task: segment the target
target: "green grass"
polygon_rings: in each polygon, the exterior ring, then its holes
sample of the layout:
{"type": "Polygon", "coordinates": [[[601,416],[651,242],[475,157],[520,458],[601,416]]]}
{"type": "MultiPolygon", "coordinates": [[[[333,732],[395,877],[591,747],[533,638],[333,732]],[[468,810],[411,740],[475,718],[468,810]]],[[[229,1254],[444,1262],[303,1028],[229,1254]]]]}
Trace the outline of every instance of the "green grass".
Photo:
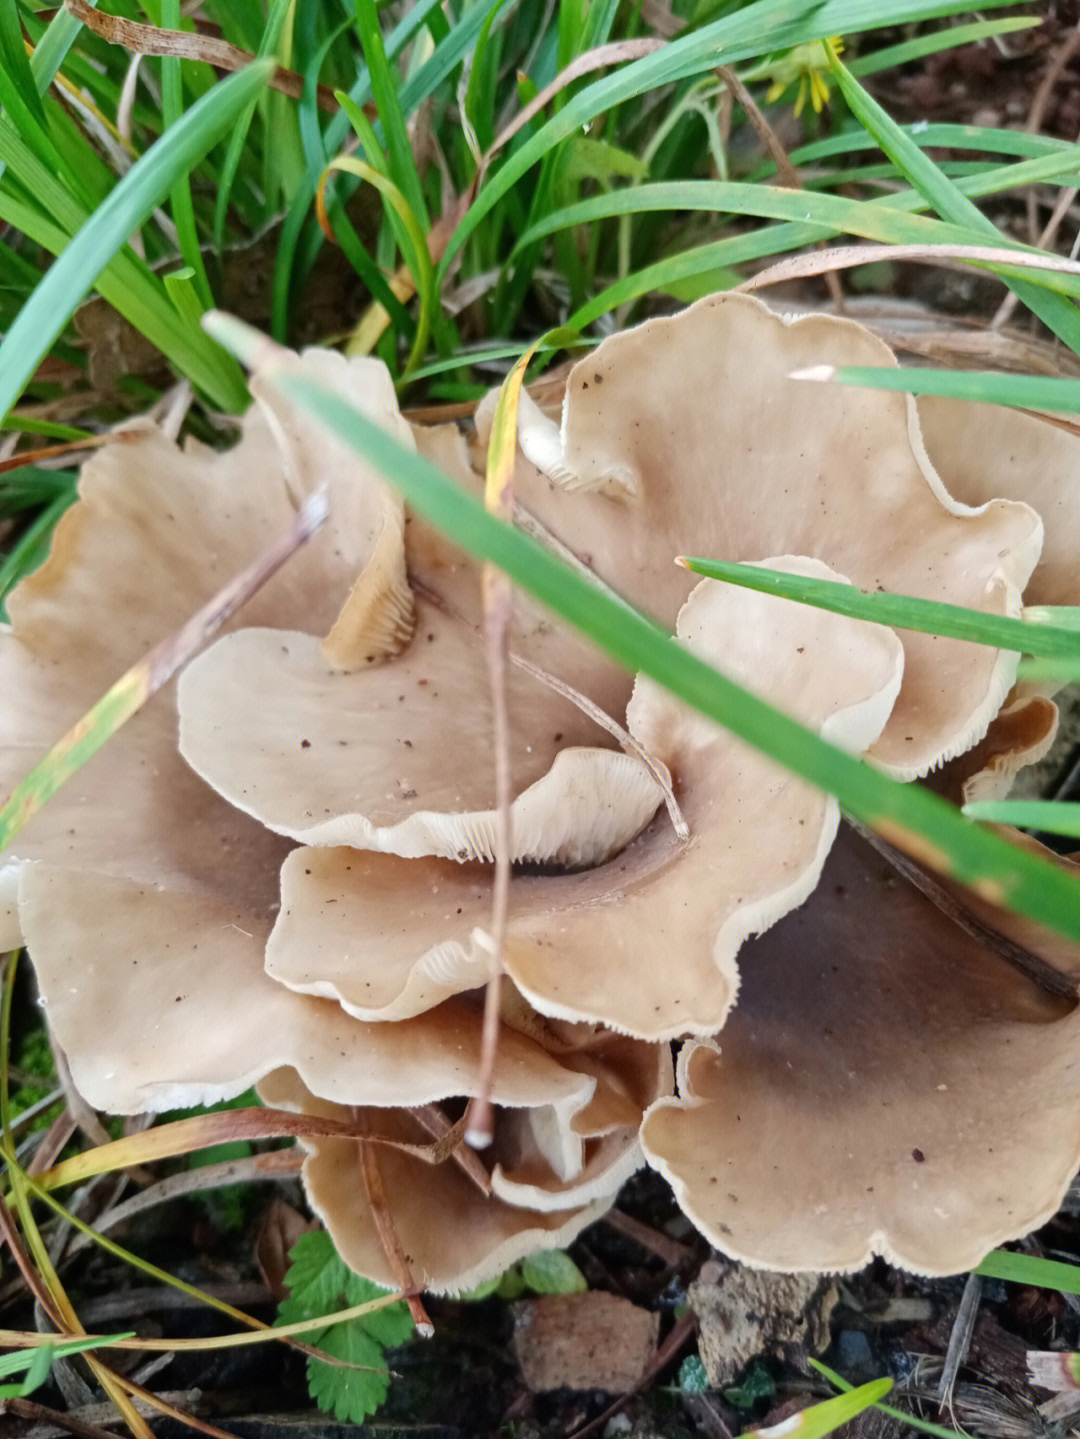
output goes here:
{"type": "MultiPolygon", "coordinates": [[[[305,330],[304,299],[331,242],[339,246],[375,313],[343,315],[327,341],[370,348],[389,366],[405,406],[480,396],[538,336],[561,328],[532,362],[534,373],[661,305],[735,285],[767,261],[844,241],[1007,251],[984,266],[1074,355],[1080,355],[1080,275],[1024,266],[1032,250],[995,221],[1022,186],[1077,184],[1080,146],[1050,136],[948,123],[901,125],[873,98],[874,75],[962,43],[991,44],[1036,22],[1038,14],[998,17],[994,0],[974,17],[954,0],[761,0],[675,1],[683,31],[652,53],[580,70],[508,141],[499,139],[519,110],[591,50],[648,35],[639,7],[593,0],[548,7],[540,0],[424,0],[401,13],[369,0],[205,0],[200,14],[261,61],[224,80],[199,61],[149,58],[124,116],[119,109],[129,55],[33,0],[0,0],[0,425],[19,435],[26,466],[0,474],[0,600],[45,557],[55,522],[74,498],[78,459],[57,470],[32,452],[46,444],[86,438],[158,398],[161,375],[131,375],[99,393],[72,318],[85,298],[98,294],[159,351],[167,372],[195,389],[192,430],[212,439],[207,411],[241,412],[249,399],[241,367],[201,324],[206,309],[223,304],[223,255],[279,224],[275,257],[257,301],[267,329],[287,342],[305,330]],[[803,113],[804,139],[790,152],[806,188],[785,189],[737,103],[724,130],[717,65],[733,66],[761,105],[795,46],[831,94],[825,118],[803,113]],[[304,77],[299,101],[268,88],[272,60],[304,77]],[[317,85],[339,97],[336,114],[319,108],[317,85]],[[839,61],[817,43],[835,35],[846,43],[839,61]]],[[[292,393],[384,469],[411,500],[474,552],[494,561],[628,666],[646,671],[749,742],[833,794],[864,823],[889,824],[937,849],[958,878],[997,885],[1006,902],[1080,940],[1080,887],[1069,875],[1010,846],[974,816],[1080,833],[1073,810],[970,808],[963,817],[919,787],[895,784],[829,746],[676,648],[654,625],[610,601],[449,488],[438,474],[330,398],[309,388],[292,393]]],[[[880,621],[1022,650],[1072,676],[1080,672],[1078,634],[1069,612],[1012,622],[898,596],[842,594],[787,578],[783,592],[880,621]]],[[[932,370],[838,370],[831,379],[1080,414],[1080,384],[1070,379],[932,370]]],[[[192,34],[176,0],[110,0],[101,9],[192,34]]],[[[1019,1256],[995,1255],[982,1272],[1077,1291],[1076,1271],[1018,1269],[1019,1256]]],[[[803,1432],[825,1433],[877,1392],[811,1410],[803,1432]]],[[[8,1178],[32,1247],[31,1188],[14,1171],[8,1178]]],[[[724,568],[723,579],[768,585],[765,573],[724,568]]],[[[794,83],[770,114],[789,118],[794,83]]]]}

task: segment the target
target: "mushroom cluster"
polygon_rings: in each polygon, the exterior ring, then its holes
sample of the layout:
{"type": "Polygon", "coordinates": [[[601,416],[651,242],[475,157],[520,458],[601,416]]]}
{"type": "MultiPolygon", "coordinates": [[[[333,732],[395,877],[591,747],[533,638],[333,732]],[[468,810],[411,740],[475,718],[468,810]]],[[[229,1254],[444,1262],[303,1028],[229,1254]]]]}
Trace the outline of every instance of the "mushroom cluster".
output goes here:
{"type": "MultiPolygon", "coordinates": [[[[418,1149],[453,1124],[476,1083],[496,816],[478,565],[399,502],[374,472],[255,377],[239,444],[225,453],[174,444],[149,423],[94,455],[45,565],[15,591],[0,642],[0,791],[6,792],[127,665],[187,617],[284,524],[302,494],[327,484],[332,521],[214,644],[67,785],[0,858],[0,947],[29,946],[49,1022],[80,1090],[98,1107],[126,1113],[218,1099],[256,1083],[269,1104],[351,1121],[363,1137],[306,1140],[306,1192],[350,1265],[383,1284],[400,1280],[386,1241],[387,1213],[419,1284],[439,1291],[470,1287],[531,1249],[564,1243],[604,1207],[643,1157],[668,1176],[686,1213],[721,1250],[759,1265],[792,1269],[850,1269],[877,1253],[928,1273],[957,1271],[1052,1212],[1080,1157],[1076,1007],[1019,974],[840,825],[836,804],[645,680],[630,676],[519,593],[515,598],[509,702],[514,844],[491,1151],[419,1170],[418,1149]],[[682,1041],[674,1090],[670,1041],[682,1041]]],[[[1051,738],[1053,704],[1009,698],[1018,657],[955,641],[889,630],[691,577],[672,562],[689,551],[1016,615],[1025,585],[1056,601],[1069,592],[1065,543],[1046,547],[1038,508],[1075,505],[1077,441],[1053,431],[1059,489],[1028,493],[1006,440],[972,462],[982,414],[933,408],[926,442],[911,397],[797,383],[789,375],[810,364],[892,364],[891,353],[858,324],[820,316],[786,322],[749,297],[720,296],[611,338],[570,371],[557,413],[526,399],[520,417],[514,517],[530,534],[674,632],[679,641],[827,738],[905,781],[979,753],[971,772],[1007,777],[1051,738]]],[[[382,366],[313,350],[288,360],[476,491],[491,405],[480,406],[475,433],[407,425],[382,366]]],[[[1080,954],[1022,920],[994,917],[1020,943],[1080,977],[1080,954]]]]}

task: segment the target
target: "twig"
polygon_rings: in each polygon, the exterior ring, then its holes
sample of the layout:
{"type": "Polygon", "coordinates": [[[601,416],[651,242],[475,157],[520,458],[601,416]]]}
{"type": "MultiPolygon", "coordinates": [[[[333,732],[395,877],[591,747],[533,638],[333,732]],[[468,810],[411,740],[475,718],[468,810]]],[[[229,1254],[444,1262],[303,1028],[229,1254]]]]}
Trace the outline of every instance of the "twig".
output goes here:
{"type": "Polygon", "coordinates": [[[358,1145],[362,1183],[378,1237],[398,1285],[407,1295],[406,1301],[418,1334],[421,1338],[431,1338],[434,1333],[434,1326],[416,1291],[416,1283],[392,1218],[385,1192],[376,1147],[361,1140],[358,1145]]]}
{"type": "Polygon", "coordinates": [[[661,1259],[669,1268],[678,1269],[694,1258],[694,1253],[689,1247],[638,1220],[618,1209],[612,1208],[602,1216],[603,1222],[612,1229],[630,1239],[661,1259]]]}
{"type": "MultiPolygon", "coordinates": [[[[84,0],[64,0],[65,9],[95,34],[109,43],[121,46],[136,54],[183,58],[208,63],[216,68],[232,72],[242,70],[256,59],[253,54],[218,38],[161,28],[100,12],[84,0]]],[[[296,100],[303,99],[305,76],[278,66],[269,80],[269,85],[296,100]]],[[[336,113],[339,107],[331,88],[320,84],[316,90],[317,104],[325,111],[336,113]]]]}
{"type": "Polygon", "coordinates": [[[662,790],[670,820],[678,838],[682,844],[689,843],[691,832],[676,799],[669,772],[634,736],[585,695],[562,680],[511,651],[510,660],[518,667],[565,698],[616,739],[624,750],[642,762],[662,790]]]}
{"type": "Polygon", "coordinates": [[[950,1336],[938,1389],[939,1410],[952,1416],[953,1397],[956,1380],[961,1366],[965,1361],[969,1350],[982,1293],[982,1280],[978,1274],[970,1273],[966,1282],[950,1336]]]}
{"type": "MultiPolygon", "coordinates": [[[[437,1140],[438,1144],[432,1147],[433,1154],[441,1148],[441,1158],[451,1158],[486,1197],[491,1194],[491,1181],[490,1176],[471,1146],[465,1142],[465,1115],[453,1126],[436,1103],[410,1108],[409,1112],[420,1126],[437,1140]]],[[[442,1162],[434,1159],[430,1162],[442,1162]]]]}
{"type": "MultiPolygon", "coordinates": [[[[802,180],[774,129],[758,106],[746,86],[731,67],[723,65],[717,67],[717,73],[741,105],[750,123],[775,164],[778,178],[783,186],[796,190],[805,189],[802,180]]],[[[824,280],[832,301],[838,313],[843,311],[845,298],[836,271],[829,269],[824,272],[824,280]]],[[[818,248],[824,248],[825,241],[818,241],[818,248]]]]}
{"type": "Polygon", "coordinates": [[[773,265],[735,287],[735,292],[750,292],[779,283],[822,273],[829,268],[844,269],[885,260],[905,260],[916,263],[935,264],[954,262],[958,268],[984,273],[983,265],[1014,266],[1080,276],[1080,263],[1028,250],[1019,250],[1002,247],[929,243],[925,244],[886,244],[868,243],[832,247],[824,251],[792,256],[773,265]]]}
{"type": "MultiPolygon", "coordinates": [[[[481,1048],[476,1090],[466,1111],[466,1142],[474,1148],[489,1147],[494,1135],[494,1112],[490,1096],[496,1062],[503,947],[507,919],[513,842],[511,809],[513,798],[510,759],[510,730],[507,699],[507,671],[514,591],[506,573],[487,561],[482,572],[484,635],[492,705],[496,822],[491,934],[487,938],[489,964],[483,1015],[481,1048]]],[[[490,440],[485,497],[487,510],[507,524],[512,523],[517,417],[521,385],[530,351],[515,364],[502,389],[490,440]]]]}
{"type": "Polygon", "coordinates": [[[1078,997],[1077,983],[1040,956],[1014,941],[976,917],[941,883],[867,826],[845,814],[845,821],[891,865],[965,933],[997,954],[1047,993],[1075,1001],[1078,997]]]}
{"type": "Polygon", "coordinates": [[[27,1399],[10,1398],[0,1402],[0,1414],[7,1413],[34,1421],[38,1424],[51,1424],[71,1434],[77,1439],[116,1439],[115,1433],[66,1413],[48,1407],[27,1399]]]}

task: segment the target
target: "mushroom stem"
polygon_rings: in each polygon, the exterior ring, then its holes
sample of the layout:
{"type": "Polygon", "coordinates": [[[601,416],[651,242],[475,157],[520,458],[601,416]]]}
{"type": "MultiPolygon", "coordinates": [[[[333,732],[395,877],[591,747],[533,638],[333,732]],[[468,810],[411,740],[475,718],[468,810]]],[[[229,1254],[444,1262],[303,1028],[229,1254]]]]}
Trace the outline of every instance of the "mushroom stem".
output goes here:
{"type": "Polygon", "coordinates": [[[416,1291],[417,1286],[394,1223],[387,1201],[375,1145],[360,1139],[358,1146],[361,1175],[366,1199],[370,1207],[374,1225],[385,1254],[400,1288],[406,1292],[406,1301],[418,1335],[424,1339],[434,1336],[434,1326],[416,1291]]]}

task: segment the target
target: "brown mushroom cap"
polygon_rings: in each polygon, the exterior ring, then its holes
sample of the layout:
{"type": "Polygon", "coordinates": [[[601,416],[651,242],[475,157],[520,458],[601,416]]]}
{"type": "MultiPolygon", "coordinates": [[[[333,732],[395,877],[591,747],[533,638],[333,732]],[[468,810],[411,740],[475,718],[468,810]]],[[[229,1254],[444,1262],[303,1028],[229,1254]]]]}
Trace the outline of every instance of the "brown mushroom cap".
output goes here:
{"type": "MultiPolygon", "coordinates": [[[[440,1291],[468,1289],[497,1274],[530,1251],[564,1245],[604,1210],[622,1183],[643,1162],[636,1134],[644,1108],[672,1089],[671,1062],[667,1045],[647,1045],[583,1026],[552,1026],[529,1014],[530,1042],[580,1081],[572,1103],[501,1106],[497,1113],[494,1146],[485,1157],[492,1166],[491,1193],[485,1196],[453,1161],[434,1166],[387,1146],[373,1146],[385,1190],[391,1198],[393,1222],[416,1279],[425,1288],[440,1291]]],[[[302,1141],[309,1154],[302,1171],[310,1203],[330,1231],[343,1258],[352,1268],[385,1285],[397,1284],[364,1197],[357,1141],[312,1138],[302,1141]]],[[[359,1118],[370,1132],[422,1145],[431,1139],[413,1117],[399,1109],[359,1111],[316,1098],[289,1069],[270,1074],[258,1087],[264,1102],[337,1119],[359,1118]]],[[[502,1035],[520,1046],[527,1041],[506,1024],[502,1035]]],[[[496,1076],[513,1053],[513,1042],[507,1056],[499,1052],[496,1076]]],[[[517,1003],[519,1022],[527,1012],[517,1003]]]]}
{"type": "Polygon", "coordinates": [[[929,457],[950,492],[966,504],[977,506],[1001,497],[1025,501],[1040,513],[1046,530],[1042,552],[1023,594],[1027,605],[1077,605],[1080,601],[1076,556],[1080,549],[1080,438],[1051,421],[1004,406],[926,396],[918,399],[919,424],[929,457]]]}
{"type": "MultiPolygon", "coordinates": [[[[295,994],[265,976],[263,958],[268,923],[228,898],[153,888],[130,881],[40,864],[29,866],[21,879],[20,909],[50,1026],[68,1057],[77,1087],[94,1106],[118,1112],[137,1112],[212,1101],[240,1092],[269,1071],[285,1066],[295,1069],[313,1090],[338,1103],[383,1106],[422,1104],[473,1091],[478,1073],[480,1018],[474,1006],[454,1001],[401,1024],[368,1025],[357,1022],[332,1003],[295,994]]],[[[493,1097],[510,1106],[550,1104],[570,1117],[591,1101],[596,1081],[552,1058],[531,1036],[505,1030],[493,1097]]]]}
{"type": "MultiPolygon", "coordinates": [[[[126,1069],[113,1020],[118,1010],[113,975],[164,963],[171,1007],[182,1008],[194,974],[210,972],[243,993],[242,973],[272,996],[277,988],[261,978],[262,946],[250,951],[251,937],[268,931],[278,900],[277,872],[288,845],[219,799],[179,757],[172,689],[160,693],[29,822],[3,857],[0,896],[4,944],[27,942],[74,1071],[95,1104],[144,1108],[151,1093],[196,1099],[244,1087],[258,1070],[258,1058],[241,1053],[201,1069],[199,1047],[180,1020],[157,1026],[170,1037],[157,1072],[126,1069]],[[113,922],[113,901],[130,916],[124,926],[113,922]],[[96,951],[107,934],[107,955],[96,951]],[[47,890],[49,913],[38,901],[47,890]]],[[[292,486],[265,415],[251,411],[237,447],[220,455],[196,444],[180,450],[151,425],[138,425],[94,454],[82,470],[79,502],[59,521],[49,560],[9,598],[13,625],[0,629],[0,793],[7,793],[133,662],[176,629],[277,535],[293,517],[292,486]]],[[[322,470],[336,518],[249,603],[242,617],[259,625],[293,623],[300,614],[318,634],[330,629],[353,588],[369,538],[377,542],[384,519],[384,489],[364,467],[334,462],[322,470]]],[[[150,1025],[152,1010],[134,1005],[132,1034],[150,1025]]],[[[219,1025],[226,1026],[235,1006],[217,993],[219,1025]]],[[[216,1045],[221,1056],[239,1040],[223,1028],[216,1045]]],[[[263,1069],[288,1061],[272,1054],[263,1069]]]]}
{"type": "MultiPolygon", "coordinates": [[[[684,848],[663,813],[616,859],[579,875],[521,875],[512,884],[503,962],[516,985],[545,1014],[601,1022],[648,1040],[712,1030],[722,1023],[738,987],[735,954],[749,933],[762,930],[804,899],[814,887],[838,821],[834,802],[640,678],[629,711],[629,729],[669,769],[692,839],[684,848]]],[[[479,983],[487,955],[476,934],[490,923],[487,880],[470,868],[339,848],[296,850],[283,867],[283,907],[268,947],[268,971],[291,988],[335,997],[357,1017],[372,1020],[415,1012],[453,992],[479,983]]],[[[891,631],[732,587],[703,581],[680,614],[679,633],[690,647],[845,747],[860,752],[880,733],[900,684],[904,650],[891,631]]],[[[767,563],[802,573],[832,575],[820,562],[785,557],[767,563]]]]}
{"type": "MultiPolygon", "coordinates": [[[[1002,406],[921,396],[918,401],[920,425],[929,456],[952,494],[974,506],[997,496],[1026,500],[1042,515],[1046,531],[1041,557],[1023,594],[1026,605],[1074,605],[1080,602],[1080,590],[1075,561],[1080,535],[1080,438],[1053,421],[1002,406]]],[[[1028,681],[1018,684],[975,756],[962,758],[965,800],[994,799],[1007,794],[1019,770],[1041,759],[1052,742],[1056,728],[1056,711],[1046,696],[1060,687],[1052,683],[1028,681]]]]}
{"type": "MultiPolygon", "coordinates": [[[[515,496],[549,529],[576,548],[606,584],[668,624],[691,584],[670,565],[679,552],[740,561],[778,552],[818,557],[860,586],[935,598],[1000,614],[1018,613],[1019,594],[1038,558],[1042,526],[1027,506],[997,499],[975,511],[951,498],[925,457],[911,397],[877,390],[809,385],[789,379],[791,372],[814,365],[896,365],[888,348],[855,322],[818,315],[785,322],[751,297],[717,294],[670,319],[657,319],[612,337],[575,366],[568,381],[557,468],[588,488],[574,493],[553,483],[524,460],[518,467],[515,496]]],[[[894,714],[872,753],[876,763],[898,778],[913,778],[972,745],[985,731],[1015,675],[1016,657],[951,640],[905,633],[905,681],[894,714]]],[[[551,451],[550,423],[530,412],[522,435],[526,450],[540,460],[551,451]]]]}
{"type": "MultiPolygon", "coordinates": [[[[385,1191],[393,1196],[392,1219],[418,1286],[435,1293],[466,1291],[497,1275],[530,1252],[567,1245],[609,1206],[610,1199],[581,1207],[541,1211],[482,1196],[469,1178],[452,1162],[433,1167],[388,1146],[378,1146],[378,1164],[385,1191]]],[[[308,1152],[301,1172],[309,1205],[330,1232],[339,1255],[351,1269],[386,1287],[395,1289],[400,1282],[386,1255],[369,1206],[364,1202],[359,1143],[351,1140],[312,1139],[303,1143],[308,1152]]],[[[412,1145],[430,1143],[430,1137],[410,1115],[399,1110],[359,1111],[316,1100],[289,1071],[278,1071],[258,1085],[264,1102],[330,1118],[360,1118],[376,1132],[412,1145]]]]}
{"type": "MultiPolygon", "coordinates": [[[[691,1042],[679,1058],[679,1100],[659,1102],[644,1120],[643,1143],[650,1162],[669,1178],[686,1213],[719,1249],[749,1264],[785,1270],[851,1270],[879,1254],[909,1270],[943,1275],[970,1269],[995,1245],[1033,1229],[1055,1211],[1080,1158],[1080,1108],[1076,1100],[1080,1055],[1080,1012],[1073,1003],[1050,996],[962,930],[846,828],[809,903],[743,949],[740,1002],[717,1041],[691,1042]]],[[[1001,932],[1079,975],[1080,953],[1020,918],[982,906],[1001,932]]]]}
{"type": "MultiPolygon", "coordinates": [[[[331,666],[316,638],[288,631],[243,629],[218,642],[189,666],[178,686],[181,752],[194,769],[230,802],[280,833],[314,845],[349,845],[408,856],[439,855],[462,860],[493,859],[496,828],[490,686],[482,643],[471,626],[422,601],[414,637],[403,655],[371,670],[345,674],[331,666]]],[[[513,811],[514,858],[573,865],[595,863],[624,846],[652,816],[662,795],[644,765],[627,755],[596,747],[610,738],[575,706],[514,668],[506,685],[511,718],[511,781],[517,797],[513,811]]]]}

